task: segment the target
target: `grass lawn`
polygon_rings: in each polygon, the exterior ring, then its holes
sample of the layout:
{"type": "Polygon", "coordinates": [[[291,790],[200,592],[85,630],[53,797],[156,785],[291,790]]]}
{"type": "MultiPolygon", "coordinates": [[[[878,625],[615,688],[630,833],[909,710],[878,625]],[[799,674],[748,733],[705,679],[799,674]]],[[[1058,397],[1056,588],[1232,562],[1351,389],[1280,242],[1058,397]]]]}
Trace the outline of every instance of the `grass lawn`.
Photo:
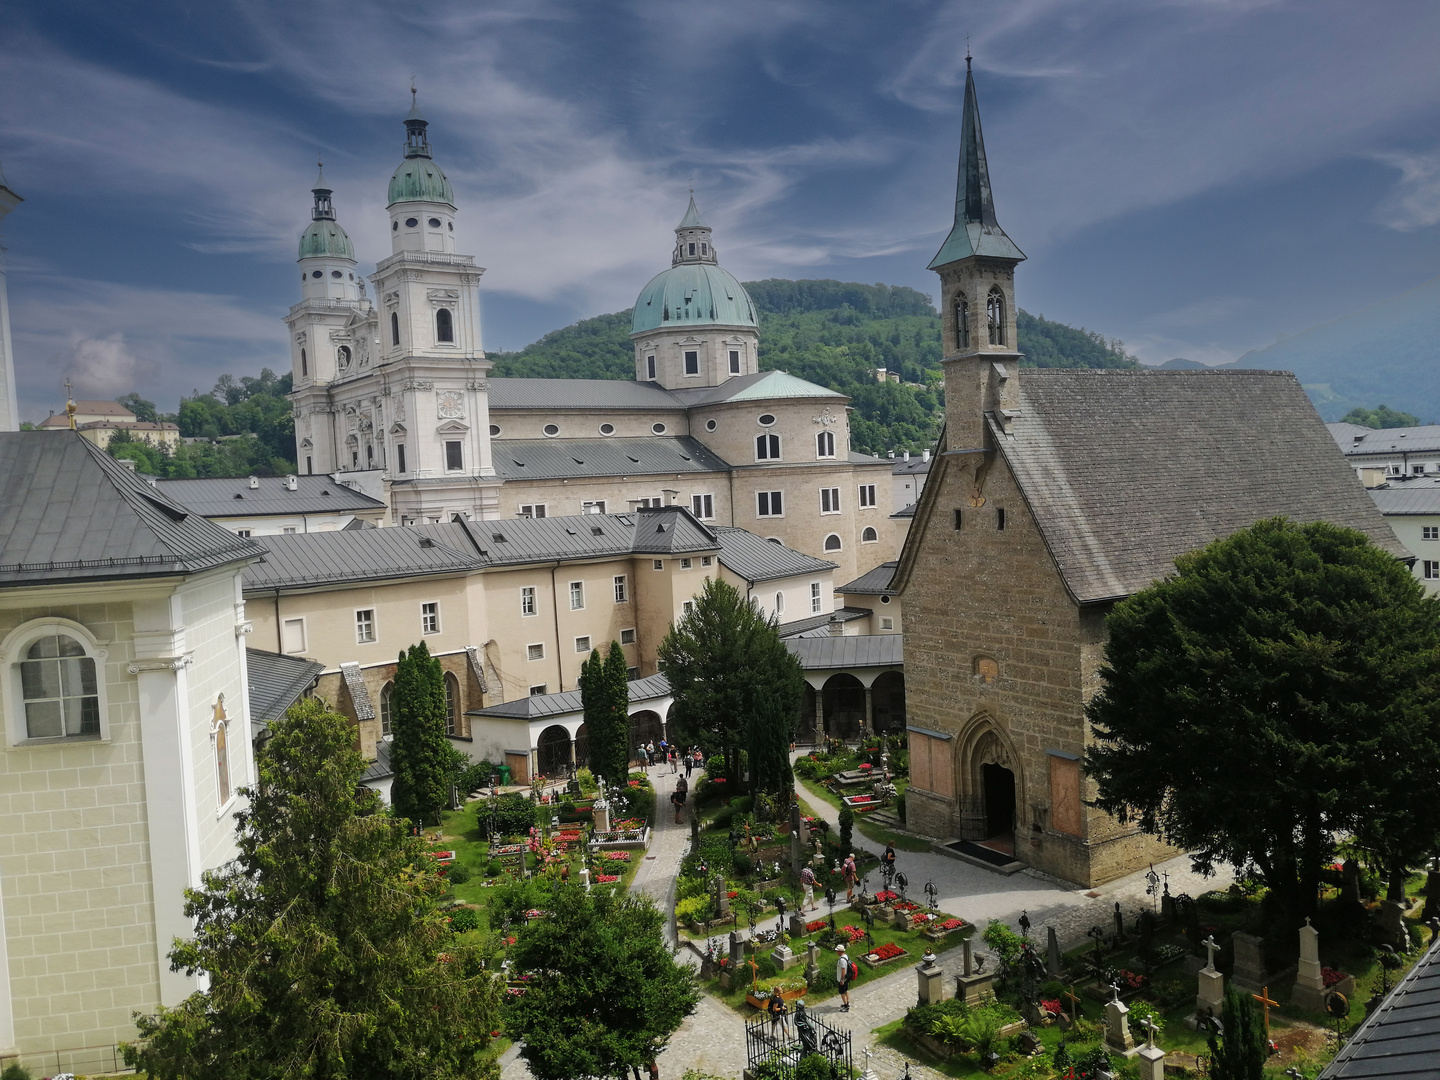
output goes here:
{"type": "MultiPolygon", "coordinates": [[[[861,834],[871,841],[882,845],[891,844],[898,850],[921,852],[930,850],[930,841],[912,834],[894,831],[869,821],[866,814],[857,813],[855,819],[856,827],[861,834]]],[[[843,806],[841,798],[815,781],[796,778],[811,794],[838,809],[843,806]]],[[[902,790],[905,781],[897,781],[897,787],[902,790]]]]}

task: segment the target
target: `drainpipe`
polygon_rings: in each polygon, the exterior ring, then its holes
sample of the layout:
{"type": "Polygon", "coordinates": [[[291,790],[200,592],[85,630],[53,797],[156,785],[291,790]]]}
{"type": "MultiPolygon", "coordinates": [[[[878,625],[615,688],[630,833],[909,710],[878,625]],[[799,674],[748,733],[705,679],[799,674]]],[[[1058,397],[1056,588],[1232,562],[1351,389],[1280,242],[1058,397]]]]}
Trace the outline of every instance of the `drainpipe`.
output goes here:
{"type": "Polygon", "coordinates": [[[280,611],[280,589],[276,587],[274,597],[274,603],[276,627],[277,639],[277,653],[284,654],[283,645],[281,616],[280,611]]]}

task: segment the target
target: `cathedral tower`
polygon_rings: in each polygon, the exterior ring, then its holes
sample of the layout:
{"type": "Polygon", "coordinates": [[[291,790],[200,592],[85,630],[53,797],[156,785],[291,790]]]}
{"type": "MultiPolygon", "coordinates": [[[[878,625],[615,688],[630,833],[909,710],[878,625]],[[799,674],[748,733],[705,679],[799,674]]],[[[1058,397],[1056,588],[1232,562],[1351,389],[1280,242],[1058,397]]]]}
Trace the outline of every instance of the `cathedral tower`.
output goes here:
{"type": "Polygon", "coordinates": [[[947,449],[952,453],[980,449],[984,444],[984,413],[993,413],[1007,429],[1018,407],[1018,361],[1013,269],[1025,257],[998,224],[993,203],[973,76],[968,55],[954,224],[943,245],[928,267],[938,272],[941,282],[942,344],[945,376],[947,449]]]}
{"type": "Polygon", "coordinates": [[[758,372],[758,323],[752,300],[734,276],[719,266],[709,227],[701,219],[692,195],[686,214],[675,230],[676,239],[671,268],[658,275],[644,287],[634,306],[631,338],[636,346],[636,380],[675,390],[718,386],[729,378],[758,372]]]}
{"type": "MultiPolygon", "coordinates": [[[[16,390],[10,321],[4,262],[5,247],[0,242],[0,431],[13,431],[19,429],[18,403],[16,390]]],[[[4,175],[0,171],[0,221],[24,199],[8,187],[4,175]]]]}

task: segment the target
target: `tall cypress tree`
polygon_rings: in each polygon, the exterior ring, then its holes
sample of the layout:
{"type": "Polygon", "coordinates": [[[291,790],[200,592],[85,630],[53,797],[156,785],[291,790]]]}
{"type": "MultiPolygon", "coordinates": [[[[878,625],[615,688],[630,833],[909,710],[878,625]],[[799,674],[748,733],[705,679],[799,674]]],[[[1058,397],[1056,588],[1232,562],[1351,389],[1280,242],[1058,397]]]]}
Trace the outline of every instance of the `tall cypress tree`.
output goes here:
{"type": "Polygon", "coordinates": [[[1208,1039],[1211,1058],[1211,1077],[1215,1080],[1263,1080],[1265,1063],[1268,1057],[1265,1033],[1259,1012],[1249,994],[1230,985],[1226,987],[1223,1006],[1223,1035],[1218,1038],[1213,1031],[1208,1039]]]}
{"type": "Polygon", "coordinates": [[[753,790],[779,796],[788,794],[793,785],[793,773],[790,760],[789,750],[794,714],[775,698],[766,698],[757,702],[751,714],[747,743],[753,790]]]}
{"type": "Polygon", "coordinates": [[[422,642],[401,653],[397,665],[393,691],[394,711],[391,756],[395,775],[391,791],[392,804],[397,815],[423,825],[427,820],[435,821],[446,802],[456,756],[446,737],[446,708],[443,675],[439,662],[429,654],[427,646],[422,642]]]}
{"type": "Polygon", "coordinates": [[[607,776],[613,775],[617,780],[623,780],[628,775],[629,755],[629,717],[628,664],[624,651],[617,641],[612,640],[611,647],[604,666],[603,686],[613,732],[613,757],[609,764],[614,773],[606,772],[607,776]]]}
{"type": "Polygon", "coordinates": [[[603,658],[597,648],[582,665],[580,683],[587,738],[587,757],[591,772],[613,783],[621,780],[628,774],[628,706],[627,665],[624,653],[618,643],[612,642],[609,658],[603,658]]]}

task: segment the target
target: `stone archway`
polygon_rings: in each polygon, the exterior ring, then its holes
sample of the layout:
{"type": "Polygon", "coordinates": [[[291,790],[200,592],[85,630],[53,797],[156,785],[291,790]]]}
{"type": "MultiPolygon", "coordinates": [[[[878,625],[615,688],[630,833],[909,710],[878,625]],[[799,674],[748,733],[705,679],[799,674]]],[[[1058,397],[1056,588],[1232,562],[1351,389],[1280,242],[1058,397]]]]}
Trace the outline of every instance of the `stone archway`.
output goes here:
{"type": "Polygon", "coordinates": [[[643,710],[629,715],[629,750],[633,760],[639,760],[636,755],[639,745],[653,742],[657,747],[664,738],[664,729],[660,715],[652,710],[643,710]]]}
{"type": "Polygon", "coordinates": [[[589,763],[588,752],[588,735],[586,723],[582,722],[578,728],[574,740],[574,757],[578,767],[588,767],[589,763]]]}
{"type": "Polygon", "coordinates": [[[818,741],[816,717],[817,693],[814,687],[807,682],[804,687],[802,694],[795,738],[798,743],[813,745],[818,741]]]}
{"type": "Polygon", "coordinates": [[[826,735],[848,741],[859,738],[865,719],[865,688],[858,678],[842,671],[826,681],[822,692],[824,727],[826,735]]]}
{"type": "Polygon", "coordinates": [[[957,801],[960,814],[960,834],[963,839],[981,842],[999,840],[1013,848],[1014,829],[1024,802],[1024,774],[1019,757],[1002,725],[986,712],[972,718],[956,741],[955,773],[959,786],[957,801]]]}
{"type": "Polygon", "coordinates": [[[903,671],[887,671],[877,677],[871,687],[873,725],[875,734],[900,734],[906,730],[905,685],[903,671]]]}
{"type": "Polygon", "coordinates": [[[540,774],[549,777],[569,774],[571,767],[571,740],[565,726],[553,725],[541,732],[537,740],[537,763],[540,774]]]}

